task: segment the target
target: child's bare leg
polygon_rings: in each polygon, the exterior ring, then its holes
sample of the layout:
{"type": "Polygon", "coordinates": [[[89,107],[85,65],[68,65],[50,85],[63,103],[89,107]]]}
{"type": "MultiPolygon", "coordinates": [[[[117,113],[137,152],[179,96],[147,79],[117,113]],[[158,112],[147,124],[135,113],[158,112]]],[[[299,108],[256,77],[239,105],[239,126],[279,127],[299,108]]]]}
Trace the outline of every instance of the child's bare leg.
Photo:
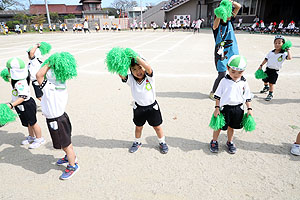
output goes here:
{"type": "Polygon", "coordinates": [[[272,83],[269,84],[270,88],[269,92],[273,92],[274,90],[274,84],[270,84],[272,83]]]}
{"type": "Polygon", "coordinates": [[[298,144],[300,144],[300,131],[297,136],[296,141],[295,143],[298,144]]]}
{"type": "Polygon", "coordinates": [[[220,133],[221,131],[221,129],[220,129],[216,131],[213,131],[213,141],[217,141],[220,133]]]}
{"type": "Polygon", "coordinates": [[[34,134],[36,137],[37,138],[41,138],[42,136],[41,129],[39,125],[37,124],[39,123],[35,123],[32,127],[31,125],[32,131],[33,129],[34,134]]]}
{"type": "Polygon", "coordinates": [[[135,138],[141,138],[142,130],[143,130],[143,126],[136,126],[135,131],[135,138]]]}
{"type": "Polygon", "coordinates": [[[155,130],[158,137],[159,138],[165,137],[164,136],[163,131],[161,127],[162,126],[157,126],[153,127],[155,130]]]}
{"type": "Polygon", "coordinates": [[[32,127],[32,125],[31,127],[28,123],[28,131],[30,136],[32,137],[36,136],[34,135],[34,131],[32,127]]]}
{"type": "Polygon", "coordinates": [[[63,148],[63,150],[64,150],[66,154],[70,165],[73,166],[75,165],[75,160],[76,156],[74,151],[73,148],[72,144],[71,144],[67,147],[63,148]]]}
{"type": "Polygon", "coordinates": [[[233,139],[234,129],[230,127],[228,127],[227,132],[228,142],[232,142],[233,139]]]}

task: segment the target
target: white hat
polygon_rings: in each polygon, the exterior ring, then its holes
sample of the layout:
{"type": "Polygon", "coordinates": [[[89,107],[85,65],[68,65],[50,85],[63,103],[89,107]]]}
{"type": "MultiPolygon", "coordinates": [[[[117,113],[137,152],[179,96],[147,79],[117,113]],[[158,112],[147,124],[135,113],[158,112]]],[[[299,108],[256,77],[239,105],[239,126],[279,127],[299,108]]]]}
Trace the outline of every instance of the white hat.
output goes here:
{"type": "Polygon", "coordinates": [[[6,67],[10,69],[11,78],[14,80],[19,80],[26,79],[28,75],[28,71],[27,67],[24,62],[24,61],[19,58],[15,57],[10,59],[9,59],[6,64],[6,67]]]}
{"type": "Polygon", "coordinates": [[[237,55],[233,55],[229,60],[227,65],[231,68],[237,71],[243,71],[245,70],[247,65],[247,61],[244,56],[237,55]]]}

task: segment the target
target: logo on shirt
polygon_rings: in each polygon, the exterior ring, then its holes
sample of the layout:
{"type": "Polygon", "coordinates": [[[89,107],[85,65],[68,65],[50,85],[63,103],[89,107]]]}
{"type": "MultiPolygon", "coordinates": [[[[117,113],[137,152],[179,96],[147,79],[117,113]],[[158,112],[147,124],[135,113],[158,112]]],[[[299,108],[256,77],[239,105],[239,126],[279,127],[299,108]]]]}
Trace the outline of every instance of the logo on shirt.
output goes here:
{"type": "Polygon", "coordinates": [[[18,96],[18,94],[17,90],[13,89],[15,90],[12,90],[12,95],[14,96],[18,96]]]}
{"type": "Polygon", "coordinates": [[[19,82],[18,85],[18,90],[23,91],[24,89],[24,85],[21,85],[23,84],[19,82]]]}
{"type": "Polygon", "coordinates": [[[149,92],[152,88],[152,87],[149,81],[147,79],[146,82],[146,88],[149,92]]]}
{"type": "Polygon", "coordinates": [[[277,59],[279,63],[280,62],[284,59],[283,58],[282,55],[277,59]]]}

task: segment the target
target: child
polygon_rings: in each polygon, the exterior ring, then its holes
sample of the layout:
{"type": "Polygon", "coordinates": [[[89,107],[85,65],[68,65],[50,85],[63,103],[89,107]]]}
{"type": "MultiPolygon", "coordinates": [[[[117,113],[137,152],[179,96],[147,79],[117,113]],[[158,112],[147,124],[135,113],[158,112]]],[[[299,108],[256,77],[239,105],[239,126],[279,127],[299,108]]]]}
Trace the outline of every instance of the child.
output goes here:
{"type": "Polygon", "coordinates": [[[131,88],[132,95],[135,102],[134,109],[133,107],[134,115],[133,121],[136,126],[135,133],[135,140],[132,146],[129,151],[132,153],[136,152],[142,144],[140,140],[142,132],[143,126],[147,120],[149,125],[153,127],[158,137],[160,151],[164,154],[168,153],[168,147],[165,141],[165,137],[162,129],[160,125],[162,124],[162,118],[159,106],[156,100],[155,85],[155,81],[152,68],[148,63],[141,58],[137,57],[135,63],[135,59],[132,59],[130,69],[131,73],[125,77],[121,76],[123,82],[127,83],[131,88]]]}
{"type": "Polygon", "coordinates": [[[291,149],[291,152],[293,155],[300,156],[300,131],[297,136],[296,141],[293,145],[291,149]]]}
{"type": "MultiPolygon", "coordinates": [[[[245,103],[248,111],[247,114],[252,116],[252,110],[250,102],[252,97],[250,91],[248,84],[245,78],[242,76],[247,64],[245,58],[239,55],[233,55],[229,60],[227,66],[228,74],[221,80],[219,85],[216,91],[214,96],[216,100],[216,104],[214,114],[215,118],[222,113],[225,119],[225,125],[221,130],[227,130],[227,137],[228,139],[226,144],[229,153],[234,154],[236,153],[236,148],[233,142],[232,143],[233,137],[234,129],[241,129],[242,127],[241,123],[244,114],[243,105],[245,103]]],[[[221,129],[213,132],[213,138],[210,143],[210,151],[214,153],[218,153],[218,144],[217,140],[220,133],[221,129]]]]}
{"type": "Polygon", "coordinates": [[[42,67],[37,73],[36,77],[41,89],[43,93],[41,104],[43,114],[46,118],[47,125],[52,139],[54,149],[63,149],[66,154],[64,158],[57,160],[57,165],[62,165],[69,162],[66,169],[60,177],[63,180],[71,178],[79,170],[79,166],[76,160],[76,156],[71,142],[71,133],[72,127],[68,116],[65,110],[68,98],[68,95],[65,81],[70,78],[70,77],[59,80],[57,77],[67,76],[67,74],[73,73],[72,76],[78,75],[74,68],[76,67],[76,62],[73,56],[68,53],[64,52],[54,54],[47,59],[42,66],[42,67]],[[58,73],[55,68],[59,69],[61,74],[58,73]],[[72,68],[73,64],[73,71],[66,71],[72,68]]]}
{"type": "Polygon", "coordinates": [[[27,79],[28,75],[28,70],[24,63],[22,59],[16,58],[12,58],[8,60],[6,65],[11,75],[11,84],[13,89],[12,92],[12,103],[8,103],[11,109],[15,107],[15,109],[18,114],[20,119],[23,126],[28,128],[29,136],[20,144],[25,145],[30,144],[29,149],[37,148],[41,145],[45,143],[45,139],[42,137],[41,130],[40,126],[38,125],[36,116],[37,110],[36,104],[34,100],[30,95],[29,83],[29,79],[27,79]]]}
{"type": "Polygon", "coordinates": [[[276,35],[274,41],[274,45],[275,49],[269,52],[266,57],[263,61],[258,69],[262,69],[263,65],[267,63],[266,71],[265,72],[268,76],[267,78],[263,79],[264,84],[264,88],[259,92],[261,93],[265,93],[269,91],[269,93],[265,99],[266,101],[270,101],[273,97],[274,87],[278,78],[278,72],[282,67],[282,65],[285,60],[286,59],[291,61],[292,57],[289,49],[285,50],[282,50],[282,46],[285,42],[285,38],[280,35],[276,35]]]}

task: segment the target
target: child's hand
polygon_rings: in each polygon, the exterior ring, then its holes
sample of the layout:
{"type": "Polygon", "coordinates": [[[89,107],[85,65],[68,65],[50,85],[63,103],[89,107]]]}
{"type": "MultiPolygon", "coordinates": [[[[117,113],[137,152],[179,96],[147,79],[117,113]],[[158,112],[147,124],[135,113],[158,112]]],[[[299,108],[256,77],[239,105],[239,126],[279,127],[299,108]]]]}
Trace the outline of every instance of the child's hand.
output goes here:
{"type": "Polygon", "coordinates": [[[252,109],[247,111],[247,116],[251,115],[252,117],[253,115],[252,109]]]}
{"type": "Polygon", "coordinates": [[[260,65],[258,69],[260,69],[258,70],[262,69],[262,65],[260,65]]]}
{"type": "Polygon", "coordinates": [[[220,111],[219,108],[216,108],[214,112],[214,117],[218,117],[216,116],[220,115],[220,111]]]}

